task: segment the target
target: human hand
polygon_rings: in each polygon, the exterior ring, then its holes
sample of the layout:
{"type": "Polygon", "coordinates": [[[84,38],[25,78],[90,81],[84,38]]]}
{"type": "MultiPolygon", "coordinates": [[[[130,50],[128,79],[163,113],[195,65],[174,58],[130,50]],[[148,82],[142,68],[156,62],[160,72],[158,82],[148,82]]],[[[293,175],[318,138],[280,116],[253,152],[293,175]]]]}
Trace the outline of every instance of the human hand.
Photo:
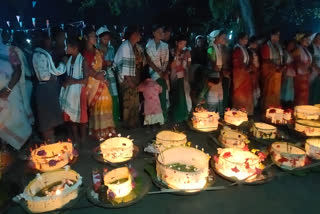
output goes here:
{"type": "Polygon", "coordinates": [[[97,74],[96,72],[95,79],[102,81],[106,80],[105,79],[104,76],[104,72],[98,72],[97,74]]]}
{"type": "Polygon", "coordinates": [[[3,99],[7,100],[10,94],[10,91],[5,88],[1,90],[0,91],[0,98],[3,99]]]}

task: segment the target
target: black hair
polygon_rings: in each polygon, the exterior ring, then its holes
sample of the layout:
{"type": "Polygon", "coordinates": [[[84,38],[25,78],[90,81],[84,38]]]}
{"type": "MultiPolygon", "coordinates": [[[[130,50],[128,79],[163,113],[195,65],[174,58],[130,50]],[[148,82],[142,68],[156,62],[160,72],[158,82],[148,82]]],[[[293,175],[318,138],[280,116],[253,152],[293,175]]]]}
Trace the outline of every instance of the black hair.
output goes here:
{"type": "Polygon", "coordinates": [[[164,32],[173,32],[173,30],[171,26],[165,26],[164,28],[164,32]]]}
{"type": "Polygon", "coordinates": [[[13,35],[13,40],[12,44],[15,46],[19,47],[20,48],[24,48],[26,45],[26,38],[27,40],[26,34],[22,31],[15,31],[13,35]]]}
{"type": "Polygon", "coordinates": [[[215,84],[218,84],[220,82],[220,78],[216,77],[209,77],[208,80],[208,82],[215,84]]]}
{"type": "Polygon", "coordinates": [[[83,31],[84,35],[88,36],[90,33],[94,32],[95,34],[95,29],[91,26],[89,26],[85,28],[84,29],[83,31]]]}
{"type": "Polygon", "coordinates": [[[238,41],[245,38],[245,37],[249,35],[245,32],[241,32],[240,34],[239,32],[237,39],[238,41]]]}
{"type": "Polygon", "coordinates": [[[146,79],[151,78],[149,71],[149,66],[144,66],[142,71],[141,74],[141,79],[140,77],[141,81],[142,82],[146,80],[146,79]]]}
{"type": "Polygon", "coordinates": [[[250,44],[255,43],[259,42],[258,41],[258,37],[256,36],[251,36],[248,43],[250,44]]]}
{"type": "Polygon", "coordinates": [[[186,34],[183,34],[181,33],[175,36],[175,41],[177,42],[184,41],[188,41],[188,36],[187,38],[186,34]]]}
{"type": "Polygon", "coordinates": [[[227,35],[227,32],[225,30],[221,30],[217,36],[215,37],[217,38],[223,35],[227,35]]]}
{"type": "Polygon", "coordinates": [[[81,40],[80,42],[79,38],[75,37],[68,37],[67,41],[67,45],[68,45],[72,47],[77,47],[79,50],[81,46],[81,40]]]}
{"type": "Polygon", "coordinates": [[[99,38],[101,38],[107,35],[111,38],[112,36],[111,32],[107,31],[102,33],[99,35],[99,38]]]}
{"type": "Polygon", "coordinates": [[[153,33],[159,29],[161,29],[159,28],[163,29],[163,26],[156,24],[154,25],[152,25],[152,33],[153,33]]]}
{"type": "Polygon", "coordinates": [[[294,39],[288,39],[290,40],[286,40],[283,42],[284,46],[285,47],[286,47],[291,43],[295,43],[296,45],[297,41],[294,39]]]}
{"type": "Polygon", "coordinates": [[[270,33],[270,36],[275,35],[279,33],[280,33],[280,29],[278,28],[273,28],[270,33]]]}
{"type": "Polygon", "coordinates": [[[32,42],[33,48],[37,48],[37,47],[45,49],[46,48],[45,46],[45,42],[48,40],[50,40],[50,36],[49,36],[48,32],[40,30],[38,30],[34,32],[32,40],[33,40],[32,42]]]}
{"type": "Polygon", "coordinates": [[[53,27],[51,30],[52,39],[55,40],[57,39],[58,35],[62,34],[63,33],[64,35],[65,31],[64,31],[59,27],[53,27]]]}
{"type": "Polygon", "coordinates": [[[131,36],[135,33],[139,33],[141,32],[139,27],[137,26],[128,26],[125,30],[124,38],[127,40],[129,40],[131,36]]]}

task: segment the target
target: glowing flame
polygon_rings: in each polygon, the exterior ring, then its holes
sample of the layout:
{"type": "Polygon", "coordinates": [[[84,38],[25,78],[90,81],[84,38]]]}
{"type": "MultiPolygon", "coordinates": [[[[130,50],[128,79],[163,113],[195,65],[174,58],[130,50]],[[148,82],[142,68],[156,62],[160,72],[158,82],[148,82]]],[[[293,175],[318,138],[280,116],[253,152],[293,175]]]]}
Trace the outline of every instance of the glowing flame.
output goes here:
{"type": "Polygon", "coordinates": [[[60,195],[62,192],[59,188],[56,192],[56,195],[60,195]]]}

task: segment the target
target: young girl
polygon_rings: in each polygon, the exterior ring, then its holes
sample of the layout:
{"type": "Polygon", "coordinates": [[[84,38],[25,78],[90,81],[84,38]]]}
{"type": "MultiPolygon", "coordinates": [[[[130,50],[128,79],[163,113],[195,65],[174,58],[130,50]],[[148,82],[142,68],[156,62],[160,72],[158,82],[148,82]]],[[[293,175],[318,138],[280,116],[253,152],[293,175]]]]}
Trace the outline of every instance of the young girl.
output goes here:
{"type": "Polygon", "coordinates": [[[63,83],[63,87],[60,94],[60,100],[61,108],[63,112],[63,117],[65,122],[70,122],[72,132],[68,136],[72,136],[72,140],[77,143],[82,143],[86,138],[86,125],[88,121],[86,96],[86,92],[87,74],[88,66],[86,62],[81,54],[79,50],[80,43],[77,38],[70,38],[67,42],[67,54],[71,55],[66,65],[66,70],[67,76],[63,83]]]}
{"type": "Polygon", "coordinates": [[[208,111],[217,112],[218,112],[220,116],[222,116],[224,112],[223,103],[223,93],[222,84],[220,78],[219,73],[215,72],[210,74],[209,75],[209,76],[206,84],[200,94],[198,100],[198,104],[204,104],[204,106],[208,111]]]}
{"type": "Polygon", "coordinates": [[[158,124],[163,125],[164,123],[164,118],[161,107],[159,95],[162,91],[162,87],[156,82],[150,78],[150,73],[146,70],[143,74],[143,81],[138,87],[139,92],[143,92],[144,102],[144,114],[145,118],[144,121],[144,125],[154,125],[158,124]]]}

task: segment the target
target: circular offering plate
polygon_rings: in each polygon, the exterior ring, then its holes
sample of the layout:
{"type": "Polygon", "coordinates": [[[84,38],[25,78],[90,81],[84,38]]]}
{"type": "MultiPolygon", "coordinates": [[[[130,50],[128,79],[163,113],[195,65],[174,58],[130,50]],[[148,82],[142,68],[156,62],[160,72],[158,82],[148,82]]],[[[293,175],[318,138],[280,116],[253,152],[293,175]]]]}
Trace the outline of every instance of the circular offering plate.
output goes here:
{"type": "Polygon", "coordinates": [[[229,181],[232,182],[239,182],[240,184],[242,183],[248,185],[255,185],[264,184],[271,181],[273,179],[274,175],[271,170],[265,170],[259,175],[254,179],[249,181],[244,181],[240,180],[235,177],[228,177],[223,174],[216,169],[214,160],[212,158],[210,161],[210,164],[215,173],[217,174],[224,179],[229,181]]]}
{"type": "Polygon", "coordinates": [[[87,197],[90,202],[96,206],[100,207],[113,209],[127,207],[137,203],[138,202],[143,199],[144,196],[148,193],[151,186],[151,182],[147,175],[144,173],[140,173],[134,180],[136,185],[134,189],[127,196],[109,201],[108,200],[104,201],[102,201],[98,198],[100,193],[93,192],[95,191],[90,186],[87,190],[87,197]]]}
{"type": "Polygon", "coordinates": [[[95,147],[93,150],[93,158],[97,161],[101,163],[105,163],[110,165],[116,167],[120,165],[122,165],[129,162],[130,161],[137,157],[137,156],[139,152],[139,147],[135,145],[133,147],[133,154],[132,158],[123,162],[115,163],[110,162],[104,159],[101,153],[100,146],[95,147]]]}

